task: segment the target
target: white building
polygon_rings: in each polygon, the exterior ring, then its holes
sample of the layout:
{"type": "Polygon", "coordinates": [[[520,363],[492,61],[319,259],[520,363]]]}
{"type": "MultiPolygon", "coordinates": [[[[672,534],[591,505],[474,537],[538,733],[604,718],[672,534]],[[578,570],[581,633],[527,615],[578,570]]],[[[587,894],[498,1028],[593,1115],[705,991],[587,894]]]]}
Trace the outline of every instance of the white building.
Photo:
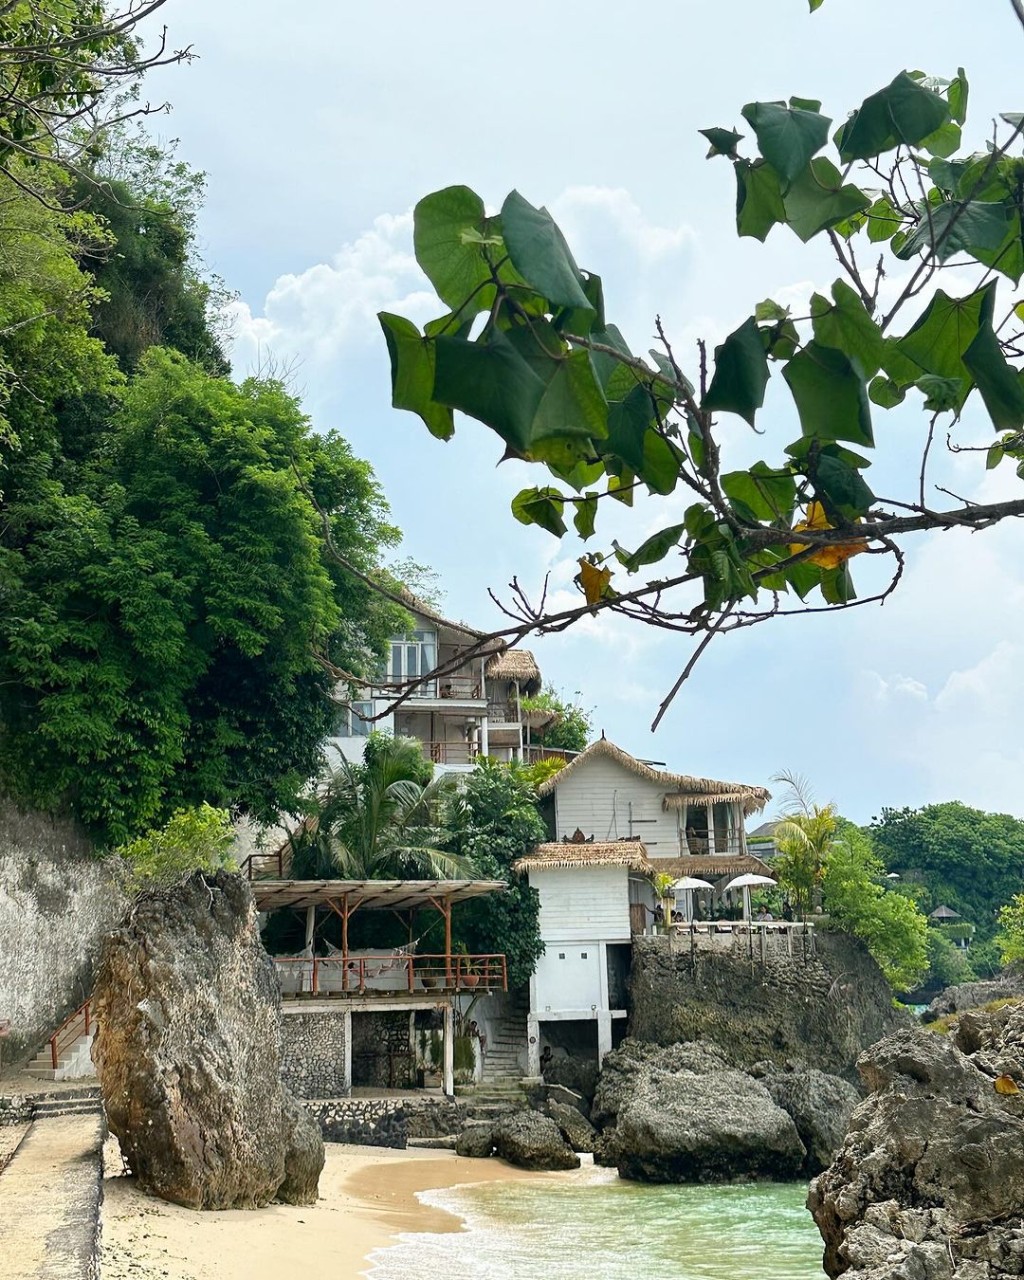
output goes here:
{"type": "Polygon", "coordinates": [[[460,661],[460,655],[477,645],[485,633],[445,618],[410,596],[407,605],[414,622],[409,632],[391,639],[388,662],[379,686],[367,687],[353,700],[340,701],[335,731],[327,742],[328,752],[338,752],[351,762],[361,759],[366,736],[375,728],[419,739],[428,758],[442,771],[469,772],[477,756],[489,756],[503,762],[534,753],[529,744],[529,730],[550,717],[522,708],[523,700],[540,692],[542,681],[536,662],[530,651],[507,648],[495,641],[480,654],[460,661]],[[423,681],[397,710],[373,720],[394,701],[403,682],[427,675],[440,666],[446,668],[446,674],[423,681]]]}
{"type": "Polygon", "coordinates": [[[546,948],[531,983],[528,1035],[530,1074],[539,1074],[542,1047],[553,1042],[578,1053],[592,1042],[599,1061],[613,1045],[613,1023],[626,1017],[626,991],[632,934],[645,932],[655,902],[651,881],[653,874],[692,875],[722,883],[740,873],[768,869],[746,850],[744,818],[762,809],[771,797],[764,788],[664,772],[639,761],[602,737],[542,785],[539,793],[549,801],[549,823],[558,839],[540,846],[517,864],[540,894],[540,930],[546,948]]]}

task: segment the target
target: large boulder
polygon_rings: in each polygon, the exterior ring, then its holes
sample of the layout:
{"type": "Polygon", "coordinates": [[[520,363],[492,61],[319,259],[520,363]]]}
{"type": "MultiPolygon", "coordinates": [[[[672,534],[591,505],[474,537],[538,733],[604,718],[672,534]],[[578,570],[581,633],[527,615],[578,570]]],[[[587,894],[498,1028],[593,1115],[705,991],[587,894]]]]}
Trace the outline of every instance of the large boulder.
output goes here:
{"type": "Polygon", "coordinates": [[[954,985],[943,990],[929,1005],[922,1015],[922,1021],[927,1023],[971,1009],[975,1009],[998,1000],[1024,998],[1024,973],[1014,968],[1004,972],[996,978],[954,985]]]}
{"type": "Polygon", "coordinates": [[[252,895],[242,878],[222,872],[209,878],[197,873],[175,888],[142,897],[104,944],[95,989],[96,1038],[93,1049],[108,1121],[141,1188],[166,1200],[199,1209],[260,1207],[277,1198],[294,1203],[314,1203],[325,1153],[317,1125],[280,1085],[280,992],[273,966],[261,945],[252,895]]]}
{"type": "Polygon", "coordinates": [[[791,1069],[766,1073],[763,1082],[775,1104],[790,1115],[807,1153],[803,1171],[807,1177],[819,1173],[829,1165],[842,1145],[851,1114],[861,1100],[861,1094],[846,1080],[803,1065],[795,1065],[791,1069]]]}
{"type": "Polygon", "coordinates": [[[547,1112],[555,1122],[565,1140],[576,1153],[593,1153],[597,1136],[595,1128],[576,1107],[549,1099],[547,1103],[547,1112]]]}
{"type": "Polygon", "coordinates": [[[858,1066],[871,1095],[854,1110],[845,1142],[831,1166],[811,1183],[808,1202],[825,1242],[824,1268],[833,1277],[845,1273],[873,1280],[907,1277],[991,1280],[1024,1274],[1024,1234],[1020,1227],[1024,1206],[1024,1096],[1015,1091],[1024,1081],[1024,1011],[1008,1019],[994,1056],[1017,1071],[998,1074],[983,1053],[965,1055],[950,1038],[923,1031],[901,1032],[886,1038],[862,1054],[858,1066]]]}
{"type": "Polygon", "coordinates": [[[462,1129],[457,1138],[455,1149],[457,1155],[465,1157],[478,1158],[487,1158],[491,1156],[494,1150],[494,1125],[490,1122],[475,1122],[467,1125],[462,1129]]]}
{"type": "Polygon", "coordinates": [[[613,1163],[623,1178],[649,1182],[705,1182],[749,1178],[792,1179],[799,1176],[807,1154],[791,1117],[774,1103],[763,1083],[729,1066],[712,1044],[674,1045],[663,1049],[626,1041],[615,1054],[608,1055],[595,1100],[595,1111],[607,1118],[614,1107],[614,1130],[606,1130],[595,1156],[602,1163],[613,1163]]]}
{"type": "Polygon", "coordinates": [[[513,1165],[530,1170],[565,1170],[580,1167],[579,1158],[565,1140],[555,1121],[549,1116],[530,1110],[519,1110],[500,1117],[492,1128],[496,1154],[513,1165]]]}

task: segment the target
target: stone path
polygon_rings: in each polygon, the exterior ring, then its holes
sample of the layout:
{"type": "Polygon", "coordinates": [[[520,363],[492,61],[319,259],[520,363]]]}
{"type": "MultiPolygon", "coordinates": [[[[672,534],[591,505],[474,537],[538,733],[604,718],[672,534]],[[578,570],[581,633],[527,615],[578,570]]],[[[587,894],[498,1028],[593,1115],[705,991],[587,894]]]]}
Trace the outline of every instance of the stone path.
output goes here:
{"type": "Polygon", "coordinates": [[[5,1280],[94,1280],[98,1275],[97,1248],[99,1211],[102,1195],[102,1116],[98,1112],[37,1120],[0,1178],[0,1269],[5,1280]]]}

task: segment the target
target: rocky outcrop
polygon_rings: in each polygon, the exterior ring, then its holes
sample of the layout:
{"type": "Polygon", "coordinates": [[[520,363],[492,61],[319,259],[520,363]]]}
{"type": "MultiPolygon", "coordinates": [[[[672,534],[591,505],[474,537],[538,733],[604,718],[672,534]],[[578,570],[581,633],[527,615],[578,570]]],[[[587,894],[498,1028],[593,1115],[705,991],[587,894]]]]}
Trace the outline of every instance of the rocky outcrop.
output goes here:
{"type": "Polygon", "coordinates": [[[547,1103],[547,1112],[555,1122],[564,1139],[576,1153],[590,1153],[594,1151],[597,1133],[594,1127],[578,1108],[549,1099],[547,1103]]]}
{"type": "Polygon", "coordinates": [[[801,1064],[790,1064],[786,1069],[765,1072],[763,1082],[775,1104],[791,1116],[807,1153],[802,1172],[807,1178],[823,1171],[831,1162],[842,1145],[851,1114],[861,1100],[861,1094],[847,1081],[801,1064]]]}
{"type": "Polygon", "coordinates": [[[960,984],[946,988],[932,1001],[922,1015],[922,1021],[927,1023],[965,1011],[978,1008],[996,1000],[1024,998],[1024,972],[1008,971],[994,979],[960,984]]]}
{"type": "Polygon", "coordinates": [[[846,1272],[863,1280],[991,1280],[1024,1274],[1024,1095],[1017,1091],[1024,1083],[1024,1008],[1018,1007],[999,1018],[977,1015],[965,1044],[979,1047],[965,1054],[953,1039],[923,1031],[900,1032],[884,1039],[863,1054],[858,1065],[870,1094],[854,1111],[846,1140],[832,1165],[812,1182],[808,1202],[825,1242],[824,1268],[832,1278],[846,1272]]]}
{"type": "Polygon", "coordinates": [[[176,888],[141,898],[105,944],[97,977],[94,1009],[99,1028],[93,1050],[110,1127],[142,1188],[162,1198],[200,1210],[262,1206],[276,1198],[299,1204],[314,1202],[325,1153],[317,1125],[280,1085],[280,993],[273,967],[260,942],[255,911],[247,885],[237,876],[220,873],[211,878],[196,874],[176,888]]]}
{"type": "Polygon", "coordinates": [[[482,1121],[467,1124],[457,1136],[455,1150],[457,1155],[472,1158],[489,1158],[494,1152],[494,1125],[490,1122],[482,1121]]]}
{"type": "Polygon", "coordinates": [[[807,1156],[792,1118],[775,1104],[763,1083],[731,1067],[717,1045],[700,1043],[659,1047],[628,1040],[617,1051],[607,1056],[597,1089],[592,1115],[606,1125],[594,1157],[601,1163],[614,1164],[623,1178],[649,1182],[702,1182],[749,1178],[791,1179],[798,1176],[807,1156]]]}
{"type": "Polygon", "coordinates": [[[493,1140],[497,1155],[516,1166],[532,1170],[562,1170],[578,1168],[581,1164],[579,1158],[565,1140],[552,1117],[530,1110],[521,1110],[506,1114],[497,1120],[493,1128],[493,1140]]]}
{"type": "Polygon", "coordinates": [[[818,931],[812,952],[799,935],[794,939],[792,955],[782,943],[752,960],[738,940],[733,950],[692,949],[688,936],[635,937],[630,990],[630,1036],[662,1045],[708,1040],[718,1045],[730,1063],[745,1069],[764,1059],[781,1064],[790,1058],[812,1061],[819,1070],[856,1081],[856,1058],[863,1048],[912,1021],[909,1015],[894,1008],[889,984],[861,942],[847,935],[818,931]]]}

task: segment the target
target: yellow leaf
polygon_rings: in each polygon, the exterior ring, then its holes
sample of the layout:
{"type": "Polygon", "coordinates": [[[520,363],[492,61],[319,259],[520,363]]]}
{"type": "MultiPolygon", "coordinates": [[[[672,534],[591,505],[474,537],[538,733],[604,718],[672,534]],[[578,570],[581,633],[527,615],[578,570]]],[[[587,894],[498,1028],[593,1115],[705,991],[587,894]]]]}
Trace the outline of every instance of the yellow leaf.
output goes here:
{"type": "Polygon", "coordinates": [[[1013,1078],[1007,1074],[1002,1074],[995,1078],[993,1085],[996,1092],[1002,1095],[1009,1096],[1018,1096],[1021,1092],[1013,1078]]]}
{"type": "Polygon", "coordinates": [[[1018,319],[1024,320],[1024,302],[1017,303],[1013,310],[1018,319]]]}
{"type": "Polygon", "coordinates": [[[576,579],[583,591],[588,604],[595,604],[605,596],[612,574],[611,570],[598,566],[585,557],[579,558],[580,571],[576,579]]]}
{"type": "MultiPolygon", "coordinates": [[[[825,569],[834,569],[846,562],[849,558],[866,550],[865,546],[859,542],[829,544],[818,549],[805,558],[806,562],[816,565],[825,569]]],[[[794,526],[794,532],[826,530],[833,528],[827,518],[822,504],[813,500],[808,505],[805,520],[794,526]]],[[[791,555],[806,549],[807,543],[791,543],[788,547],[791,555]]]]}

